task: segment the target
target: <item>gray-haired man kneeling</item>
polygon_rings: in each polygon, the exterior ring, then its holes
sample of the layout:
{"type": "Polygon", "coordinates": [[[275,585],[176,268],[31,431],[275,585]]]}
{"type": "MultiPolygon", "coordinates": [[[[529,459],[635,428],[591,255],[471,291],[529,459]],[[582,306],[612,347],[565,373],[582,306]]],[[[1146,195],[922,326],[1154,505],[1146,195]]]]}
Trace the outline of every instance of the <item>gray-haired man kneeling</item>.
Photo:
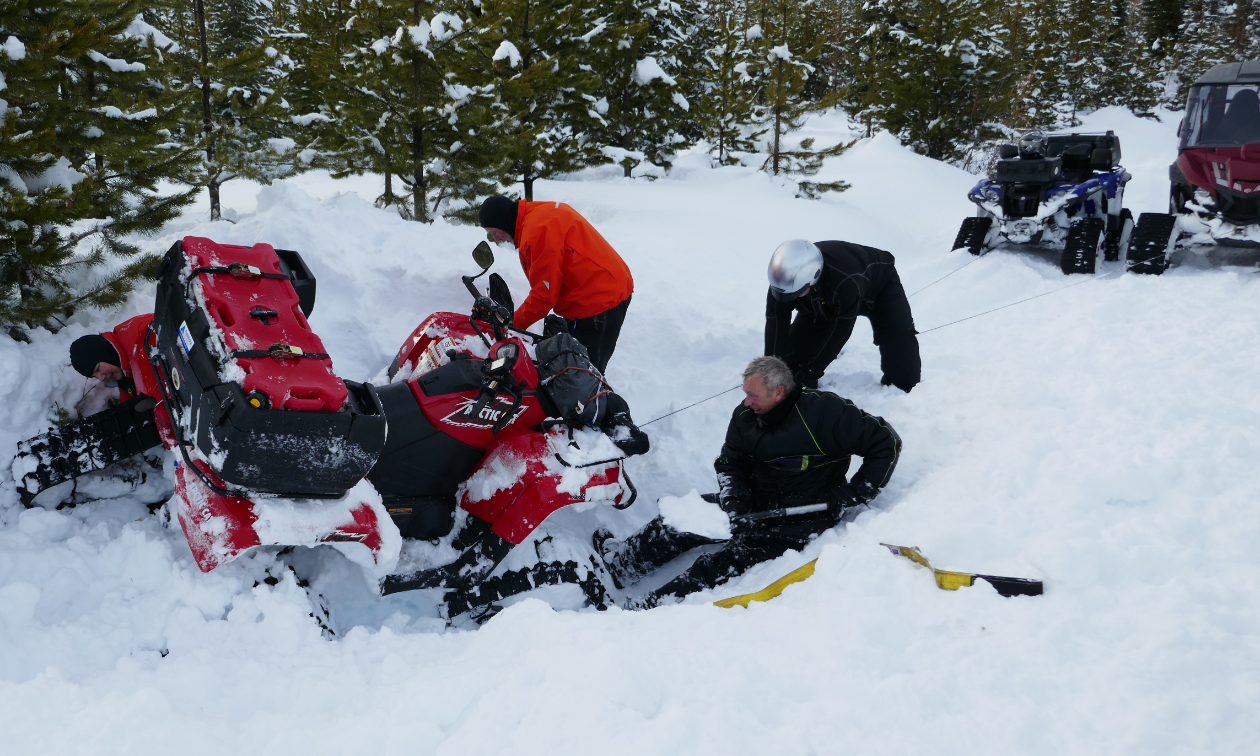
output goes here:
{"type": "MultiPolygon", "coordinates": [[[[731,517],[733,535],[720,550],[702,555],[684,573],[654,591],[630,601],[627,608],[646,608],[681,600],[685,595],[725,583],[754,565],[804,547],[812,537],[838,524],[845,508],[870,501],[889,480],[900,455],[901,439],[882,418],[871,416],[834,393],[797,387],[785,362],[775,356],[755,358],[743,373],[745,398],[731,418],[724,444],[715,465],[720,490],[718,503],[731,517]],[[851,479],[845,479],[852,455],[862,456],[863,464],[851,479]]],[[[607,531],[596,532],[595,543],[615,579],[626,586],[694,547],[719,541],[676,530],[658,518],[624,542],[613,541],[607,531]]]]}

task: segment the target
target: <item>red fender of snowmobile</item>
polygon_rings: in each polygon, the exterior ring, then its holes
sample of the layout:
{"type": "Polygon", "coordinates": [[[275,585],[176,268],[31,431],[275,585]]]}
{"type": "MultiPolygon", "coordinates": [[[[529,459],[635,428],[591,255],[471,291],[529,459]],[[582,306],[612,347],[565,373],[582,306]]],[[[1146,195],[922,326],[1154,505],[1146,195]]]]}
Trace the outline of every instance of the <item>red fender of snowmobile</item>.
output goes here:
{"type": "MultiPolygon", "coordinates": [[[[459,505],[471,514],[492,524],[491,532],[514,544],[520,544],[553,512],[577,502],[607,500],[610,486],[617,485],[617,492],[611,500],[618,504],[626,494],[620,483],[620,467],[617,462],[590,468],[565,468],[556,458],[548,434],[532,432],[520,434],[499,444],[482,462],[465,487],[459,505]],[[590,477],[573,492],[560,490],[566,469],[573,475],[590,477]],[[494,479],[506,477],[516,473],[516,478],[510,487],[489,491],[481,490],[495,485],[494,479]]],[[[563,439],[563,431],[554,431],[554,435],[563,439]]]]}
{"type": "MultiPolygon", "coordinates": [[[[222,494],[212,490],[186,463],[176,469],[176,493],[171,502],[200,571],[208,572],[260,545],[313,546],[329,543],[360,543],[369,550],[374,561],[380,561],[382,542],[381,528],[395,526],[381,524],[377,513],[367,501],[355,501],[351,491],[348,500],[304,500],[300,502],[301,516],[260,522],[258,506],[247,498],[222,494]]],[[[193,460],[199,470],[218,486],[222,484],[202,460],[193,460]]]]}

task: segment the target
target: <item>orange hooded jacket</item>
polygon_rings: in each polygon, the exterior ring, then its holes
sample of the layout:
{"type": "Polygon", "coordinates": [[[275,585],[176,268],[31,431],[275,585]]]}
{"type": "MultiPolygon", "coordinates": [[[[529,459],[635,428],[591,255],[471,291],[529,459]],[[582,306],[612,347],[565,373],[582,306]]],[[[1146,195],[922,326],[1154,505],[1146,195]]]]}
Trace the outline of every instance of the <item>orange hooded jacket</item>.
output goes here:
{"type": "Polygon", "coordinates": [[[526,329],[552,311],[568,319],[584,318],[599,314],[619,305],[633,293],[633,280],[627,265],[611,246],[582,216],[569,206],[559,202],[530,202],[522,200],[519,204],[514,237],[522,266],[531,285],[530,294],[515,312],[513,325],[526,329]]]}

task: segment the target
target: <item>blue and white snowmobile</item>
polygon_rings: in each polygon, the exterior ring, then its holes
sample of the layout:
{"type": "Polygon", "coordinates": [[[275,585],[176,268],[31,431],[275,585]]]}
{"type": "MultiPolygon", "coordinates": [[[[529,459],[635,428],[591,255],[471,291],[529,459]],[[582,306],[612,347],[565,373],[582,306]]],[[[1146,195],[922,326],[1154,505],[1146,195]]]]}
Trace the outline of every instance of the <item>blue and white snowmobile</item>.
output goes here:
{"type": "Polygon", "coordinates": [[[1126,252],[1133,225],[1132,212],[1122,207],[1124,187],[1132,176],[1119,165],[1121,155],[1119,138],[1111,130],[1103,134],[1057,134],[1050,136],[1035,131],[1024,135],[1017,144],[998,145],[998,158],[991,177],[981,180],[968,194],[977,207],[977,216],[964,220],[952,249],[966,248],[974,255],[1010,245],[1026,245],[1061,251],[1060,266],[1064,273],[1094,273],[1100,252],[1106,261],[1118,261],[1126,252]]]}

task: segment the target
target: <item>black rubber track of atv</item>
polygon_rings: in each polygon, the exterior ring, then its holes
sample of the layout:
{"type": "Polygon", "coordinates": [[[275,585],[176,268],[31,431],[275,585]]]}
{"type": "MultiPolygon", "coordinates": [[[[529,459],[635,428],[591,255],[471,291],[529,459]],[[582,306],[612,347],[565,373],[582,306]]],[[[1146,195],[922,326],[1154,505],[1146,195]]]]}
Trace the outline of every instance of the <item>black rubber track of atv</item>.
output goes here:
{"type": "Polygon", "coordinates": [[[1168,266],[1168,253],[1172,236],[1175,232],[1176,216],[1160,213],[1142,213],[1131,235],[1127,258],[1129,272],[1161,275],[1168,266]]]}
{"type": "MultiPolygon", "coordinates": [[[[1109,262],[1119,261],[1121,252],[1120,246],[1122,239],[1125,225],[1132,221],[1132,212],[1127,208],[1123,208],[1120,213],[1118,227],[1113,231],[1107,232],[1103,245],[1104,259],[1109,262]]],[[[1132,238],[1132,233],[1130,233],[1130,241],[1132,238]]]]}
{"type": "Polygon", "coordinates": [[[1089,274],[1095,273],[1100,238],[1105,231],[1105,221],[1100,218],[1088,218],[1075,222],[1069,229],[1061,259],[1061,269],[1064,274],[1082,273],[1089,274]]]}
{"type": "Polygon", "coordinates": [[[984,251],[984,243],[992,224],[993,219],[989,217],[969,217],[963,221],[954,243],[952,249],[966,248],[972,255],[981,255],[984,251]]]}

